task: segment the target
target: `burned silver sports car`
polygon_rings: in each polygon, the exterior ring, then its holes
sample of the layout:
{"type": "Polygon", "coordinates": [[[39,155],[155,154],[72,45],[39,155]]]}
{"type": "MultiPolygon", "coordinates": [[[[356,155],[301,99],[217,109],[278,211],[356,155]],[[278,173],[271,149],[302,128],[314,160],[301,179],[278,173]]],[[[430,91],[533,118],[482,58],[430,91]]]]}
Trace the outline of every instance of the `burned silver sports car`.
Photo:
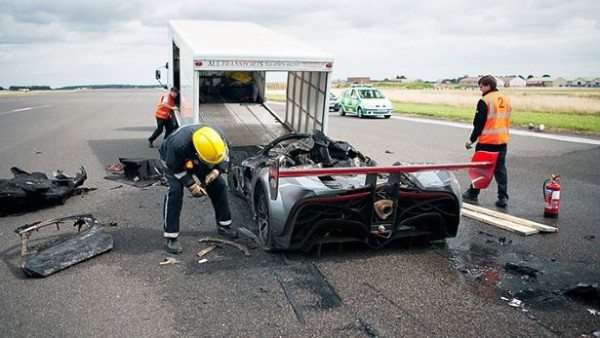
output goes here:
{"type": "Polygon", "coordinates": [[[459,185],[451,170],[469,168],[469,174],[476,187],[485,188],[491,180],[497,154],[478,152],[472,163],[433,165],[406,165],[399,163],[391,167],[378,167],[374,161],[362,154],[346,142],[333,141],[320,132],[312,134],[289,134],[278,138],[252,156],[243,151],[232,151],[229,184],[231,191],[249,201],[258,224],[258,237],[265,249],[306,250],[321,243],[362,242],[374,248],[379,248],[398,238],[425,235],[433,240],[456,236],[460,217],[461,197],[459,185]]]}

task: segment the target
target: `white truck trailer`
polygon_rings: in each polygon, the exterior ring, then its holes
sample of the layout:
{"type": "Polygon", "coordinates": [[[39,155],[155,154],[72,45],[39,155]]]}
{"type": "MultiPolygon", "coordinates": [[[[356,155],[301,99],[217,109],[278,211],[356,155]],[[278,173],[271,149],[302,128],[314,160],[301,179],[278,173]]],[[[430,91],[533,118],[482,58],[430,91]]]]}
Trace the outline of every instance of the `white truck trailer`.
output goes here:
{"type": "Polygon", "coordinates": [[[327,133],[328,111],[328,99],[334,58],[330,54],[251,22],[205,21],[169,20],[169,43],[171,47],[169,67],[168,85],[177,87],[180,91],[179,111],[177,118],[180,125],[196,123],[204,123],[218,126],[224,130],[235,146],[254,146],[268,143],[276,137],[289,132],[309,132],[316,129],[327,133]],[[278,114],[265,105],[266,72],[287,72],[286,110],[278,114]]]}

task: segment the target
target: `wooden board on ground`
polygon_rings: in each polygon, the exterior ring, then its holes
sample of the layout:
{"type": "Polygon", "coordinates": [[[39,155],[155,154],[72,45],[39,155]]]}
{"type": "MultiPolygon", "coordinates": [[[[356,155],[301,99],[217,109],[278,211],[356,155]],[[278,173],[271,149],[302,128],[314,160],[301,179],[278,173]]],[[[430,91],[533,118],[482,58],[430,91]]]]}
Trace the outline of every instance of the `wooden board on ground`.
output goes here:
{"type": "Polygon", "coordinates": [[[513,222],[506,220],[498,218],[482,213],[476,212],[462,207],[461,214],[464,216],[492,225],[526,236],[534,234],[539,233],[539,230],[513,222]]]}
{"type": "Polygon", "coordinates": [[[481,213],[492,216],[519,224],[534,228],[542,232],[558,232],[558,228],[546,225],[528,220],[504,213],[488,209],[478,206],[467,203],[463,203],[463,209],[467,209],[472,211],[481,213]]]}

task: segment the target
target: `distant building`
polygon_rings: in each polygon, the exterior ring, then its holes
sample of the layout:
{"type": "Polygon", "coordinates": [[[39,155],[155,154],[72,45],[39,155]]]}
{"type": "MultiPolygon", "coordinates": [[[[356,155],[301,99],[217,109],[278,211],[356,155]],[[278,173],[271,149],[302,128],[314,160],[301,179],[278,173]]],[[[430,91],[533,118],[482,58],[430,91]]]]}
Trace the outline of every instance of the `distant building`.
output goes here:
{"type": "Polygon", "coordinates": [[[567,86],[567,82],[568,81],[563,78],[557,77],[558,78],[548,77],[534,77],[526,80],[526,87],[563,87],[567,86]]]}
{"type": "Polygon", "coordinates": [[[458,84],[464,87],[476,87],[478,86],[478,82],[480,78],[480,76],[476,76],[478,77],[466,77],[459,79],[458,84]]]}
{"type": "Polygon", "coordinates": [[[511,75],[512,76],[507,76],[499,77],[504,83],[504,87],[525,87],[526,85],[526,80],[522,78],[517,76],[511,75]]]}
{"type": "MultiPolygon", "coordinates": [[[[479,86],[478,81],[479,83],[479,79],[483,76],[477,76],[475,77],[465,77],[461,79],[459,79],[459,85],[463,86],[464,87],[477,87],[479,86]]],[[[498,77],[493,77],[495,78],[497,83],[497,87],[501,87],[505,86],[505,81],[498,77]]]]}
{"type": "Polygon", "coordinates": [[[348,77],[346,81],[348,83],[369,83],[371,82],[370,77],[348,77]]]}
{"type": "Polygon", "coordinates": [[[447,88],[451,88],[455,85],[451,79],[440,79],[436,81],[435,86],[437,88],[442,89],[447,88]]]}
{"type": "Polygon", "coordinates": [[[582,87],[596,88],[600,87],[600,78],[587,78],[579,77],[577,78],[571,79],[566,81],[566,87],[582,87]]]}

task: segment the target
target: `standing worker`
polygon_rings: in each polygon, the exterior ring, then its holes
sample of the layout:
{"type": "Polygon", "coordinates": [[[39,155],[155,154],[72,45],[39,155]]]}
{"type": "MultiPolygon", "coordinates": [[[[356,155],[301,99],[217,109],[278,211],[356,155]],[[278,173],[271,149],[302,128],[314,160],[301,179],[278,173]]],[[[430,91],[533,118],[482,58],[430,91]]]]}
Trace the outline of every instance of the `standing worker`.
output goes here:
{"type": "Polygon", "coordinates": [[[157,123],[157,128],[153,133],[148,139],[148,146],[152,149],[154,140],[162,133],[163,129],[165,129],[165,134],[164,139],[166,139],[172,132],[175,128],[172,122],[171,118],[173,111],[177,108],[175,104],[175,100],[178,95],[179,91],[176,87],[172,87],[167,94],[162,96],[156,108],[155,115],[157,123]]]}
{"type": "MultiPolygon", "coordinates": [[[[470,138],[465,145],[466,149],[471,149],[473,144],[477,142],[475,149],[477,151],[487,151],[499,153],[494,172],[494,176],[498,187],[498,199],[495,204],[498,207],[505,208],[509,197],[507,193],[507,184],[508,179],[505,160],[509,138],[509,125],[511,113],[511,108],[509,99],[497,90],[497,84],[495,78],[491,75],[486,75],[479,79],[478,83],[483,97],[478,101],[476,113],[473,122],[474,127],[470,138]]],[[[476,189],[471,185],[469,189],[463,194],[463,198],[468,201],[476,202],[481,189],[476,189]]]]}
{"type": "Polygon", "coordinates": [[[166,247],[167,252],[178,254],[182,252],[182,247],[178,240],[179,228],[179,220],[182,206],[183,190],[185,186],[193,197],[201,197],[207,194],[211,200],[215,213],[218,233],[233,238],[237,237],[236,233],[230,226],[232,222],[228,199],[227,186],[225,180],[220,174],[226,171],[228,166],[228,142],[222,133],[208,126],[201,125],[188,125],[180,128],[163,142],[159,150],[161,158],[165,165],[165,174],[169,188],[164,200],[163,216],[164,220],[164,236],[167,240],[166,247]],[[202,183],[196,183],[194,176],[202,183]]]}

